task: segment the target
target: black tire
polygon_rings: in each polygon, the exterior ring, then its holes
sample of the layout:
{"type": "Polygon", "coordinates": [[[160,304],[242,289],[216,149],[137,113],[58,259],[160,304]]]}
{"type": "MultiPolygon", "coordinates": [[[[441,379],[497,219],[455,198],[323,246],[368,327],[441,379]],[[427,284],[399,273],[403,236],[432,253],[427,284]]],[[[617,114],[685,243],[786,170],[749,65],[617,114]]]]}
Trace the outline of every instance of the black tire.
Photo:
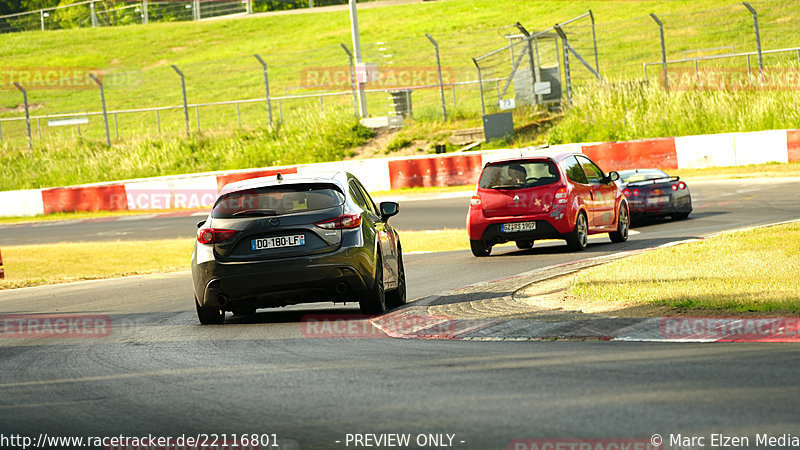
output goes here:
{"type": "Polygon", "coordinates": [[[515,241],[517,248],[522,250],[526,249],[530,249],[534,246],[534,241],[532,240],[518,240],[520,241],[515,241]]]}
{"type": "Polygon", "coordinates": [[[581,251],[585,249],[588,243],[588,222],[585,213],[580,211],[576,219],[576,223],[572,231],[567,235],[566,240],[569,249],[575,251],[581,251]]]}
{"type": "Polygon", "coordinates": [[[474,256],[479,257],[485,257],[491,255],[491,246],[487,245],[486,241],[478,240],[470,240],[471,250],[474,256]]]}
{"type": "Polygon", "coordinates": [[[399,307],[406,304],[407,300],[406,295],[406,286],[404,266],[402,256],[402,249],[398,247],[398,284],[397,288],[385,294],[386,301],[386,305],[391,308],[399,307]]]}
{"type": "Polygon", "coordinates": [[[618,224],[617,231],[609,233],[610,241],[617,243],[625,242],[628,238],[629,232],[629,225],[630,223],[627,205],[621,203],[619,211],[618,224]]]}
{"type": "Polygon", "coordinates": [[[209,307],[201,307],[195,298],[195,302],[198,318],[201,324],[206,325],[211,325],[220,324],[224,323],[225,318],[225,314],[223,310],[217,307],[207,308],[209,307]]]}
{"type": "Polygon", "coordinates": [[[690,214],[690,212],[680,212],[682,213],[677,213],[671,214],[671,218],[675,220],[683,220],[687,219],[690,214]]]}
{"type": "Polygon", "coordinates": [[[384,288],[382,257],[379,251],[376,260],[376,272],[373,287],[363,294],[359,300],[360,309],[363,314],[382,314],[386,312],[386,294],[384,288]]]}

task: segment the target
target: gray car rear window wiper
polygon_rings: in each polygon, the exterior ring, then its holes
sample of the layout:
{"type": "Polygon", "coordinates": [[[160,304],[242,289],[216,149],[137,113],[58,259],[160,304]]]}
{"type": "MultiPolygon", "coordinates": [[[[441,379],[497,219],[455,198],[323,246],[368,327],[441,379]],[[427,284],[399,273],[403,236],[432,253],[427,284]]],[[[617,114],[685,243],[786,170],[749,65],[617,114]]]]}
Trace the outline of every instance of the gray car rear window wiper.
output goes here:
{"type": "Polygon", "coordinates": [[[248,209],[244,210],[238,211],[232,214],[233,217],[240,216],[250,215],[255,216],[274,216],[278,215],[276,210],[266,209],[248,209]]]}

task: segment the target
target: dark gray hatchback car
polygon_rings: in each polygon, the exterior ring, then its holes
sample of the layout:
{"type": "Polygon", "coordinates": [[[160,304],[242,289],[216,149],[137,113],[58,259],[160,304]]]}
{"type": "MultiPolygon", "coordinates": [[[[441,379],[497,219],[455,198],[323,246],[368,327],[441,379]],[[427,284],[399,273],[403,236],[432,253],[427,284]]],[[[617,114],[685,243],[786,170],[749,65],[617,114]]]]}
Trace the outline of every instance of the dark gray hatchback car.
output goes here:
{"type": "Polygon", "coordinates": [[[339,172],[334,174],[272,176],[229,184],[222,189],[208,218],[199,224],[192,259],[192,272],[197,314],[202,325],[224,323],[226,310],[239,315],[253,313],[256,309],[322,301],[345,302],[358,300],[362,313],[378,314],[406,302],[405,278],[400,239],[388,220],[400,210],[396,202],[383,202],[377,207],[363,186],[351,173],[339,172]]]}

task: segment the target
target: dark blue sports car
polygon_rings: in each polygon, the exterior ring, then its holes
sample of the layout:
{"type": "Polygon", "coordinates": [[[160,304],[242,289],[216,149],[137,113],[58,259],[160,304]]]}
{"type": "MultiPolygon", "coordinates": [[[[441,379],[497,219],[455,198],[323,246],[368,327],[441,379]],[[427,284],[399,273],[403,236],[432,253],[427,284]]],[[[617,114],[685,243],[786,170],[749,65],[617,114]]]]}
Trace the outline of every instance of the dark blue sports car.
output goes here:
{"type": "Polygon", "coordinates": [[[682,181],[676,176],[671,176],[662,170],[654,169],[633,169],[617,171],[621,178],[616,182],[628,201],[631,217],[637,219],[647,216],[668,216],[678,220],[687,218],[692,211],[692,203],[690,191],[686,183],[682,181]]]}

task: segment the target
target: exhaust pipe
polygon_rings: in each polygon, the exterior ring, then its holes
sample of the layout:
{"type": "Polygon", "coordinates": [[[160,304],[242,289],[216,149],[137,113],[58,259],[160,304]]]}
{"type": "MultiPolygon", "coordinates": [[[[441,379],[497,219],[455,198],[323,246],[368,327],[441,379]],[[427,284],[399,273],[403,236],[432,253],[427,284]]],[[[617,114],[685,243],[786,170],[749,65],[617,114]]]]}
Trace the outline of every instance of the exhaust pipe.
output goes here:
{"type": "Polygon", "coordinates": [[[349,289],[347,284],[343,282],[338,282],[335,288],[336,292],[336,293],[340,295],[345,294],[348,290],[349,289]]]}
{"type": "Polygon", "coordinates": [[[216,300],[218,304],[218,306],[223,307],[228,303],[229,299],[227,295],[223,294],[219,294],[218,296],[217,294],[216,300]]]}

